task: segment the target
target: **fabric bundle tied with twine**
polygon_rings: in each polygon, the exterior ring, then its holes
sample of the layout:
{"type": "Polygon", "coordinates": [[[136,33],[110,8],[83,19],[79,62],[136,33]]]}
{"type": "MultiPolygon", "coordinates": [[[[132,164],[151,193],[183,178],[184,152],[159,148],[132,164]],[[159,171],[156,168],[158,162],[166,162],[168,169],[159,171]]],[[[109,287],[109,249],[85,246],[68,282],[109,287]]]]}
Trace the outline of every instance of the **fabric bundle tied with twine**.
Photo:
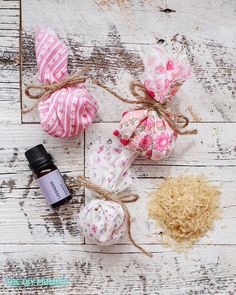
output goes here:
{"type": "Polygon", "coordinates": [[[110,245],[115,244],[124,238],[128,234],[129,239],[133,245],[146,255],[152,258],[152,254],[146,251],[146,250],[136,243],[131,234],[131,219],[129,211],[125,204],[134,202],[138,200],[138,196],[130,194],[121,196],[110,191],[96,184],[82,176],[77,177],[77,184],[70,185],[71,188],[78,188],[83,187],[93,191],[99,199],[94,199],[87,204],[79,214],[79,224],[84,235],[86,237],[101,245],[110,245]]]}
{"type": "Polygon", "coordinates": [[[69,76],[67,71],[68,55],[69,50],[65,44],[59,40],[57,36],[52,30],[39,27],[36,28],[35,47],[38,70],[38,78],[41,83],[40,85],[32,84],[26,86],[25,93],[30,99],[38,100],[38,103],[32,107],[22,111],[23,114],[30,113],[37,105],[39,112],[41,125],[44,131],[53,136],[58,137],[63,137],[67,138],[79,135],[85,129],[89,127],[94,119],[98,109],[97,102],[90,94],[85,85],[86,78],[83,74],[88,69],[84,69],[78,73],[69,76]]]}
{"type": "Polygon", "coordinates": [[[172,100],[174,96],[184,82],[190,75],[190,68],[178,59],[170,57],[164,54],[160,48],[154,48],[154,54],[147,60],[144,83],[134,82],[130,83],[130,91],[137,100],[131,100],[124,98],[106,86],[94,79],[94,83],[101,87],[123,102],[140,106],[139,108],[125,112],[123,115],[118,128],[112,133],[119,139],[120,143],[135,153],[139,156],[143,156],[156,161],[164,158],[168,156],[172,150],[176,139],[178,135],[196,134],[198,130],[185,130],[189,123],[188,118],[182,115],[172,114],[167,107],[167,103],[172,100]]]}
{"type": "MultiPolygon", "coordinates": [[[[128,237],[134,246],[150,257],[152,255],[136,243],[131,234],[131,218],[126,203],[131,203],[138,200],[138,196],[131,193],[130,191],[132,184],[132,177],[130,167],[134,159],[131,152],[118,143],[114,143],[104,140],[98,140],[93,143],[88,155],[88,170],[89,180],[82,176],[78,177],[75,182],[73,181],[70,186],[76,188],[83,187],[89,189],[93,194],[93,199],[89,201],[79,213],[79,224],[82,234],[88,239],[94,243],[100,245],[111,245],[123,242],[128,237]]],[[[86,198],[89,199],[89,193],[86,198]]]]}

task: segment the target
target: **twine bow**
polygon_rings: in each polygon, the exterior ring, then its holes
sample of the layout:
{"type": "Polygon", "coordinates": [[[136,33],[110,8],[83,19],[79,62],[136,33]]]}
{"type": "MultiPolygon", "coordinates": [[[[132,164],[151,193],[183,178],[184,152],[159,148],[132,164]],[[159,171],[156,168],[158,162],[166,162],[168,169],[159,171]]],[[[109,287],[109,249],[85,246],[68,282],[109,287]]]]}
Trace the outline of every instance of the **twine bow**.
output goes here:
{"type": "Polygon", "coordinates": [[[131,217],[128,209],[125,204],[125,203],[129,203],[137,201],[139,197],[136,195],[131,195],[133,194],[121,196],[113,193],[109,191],[94,183],[82,176],[78,176],[77,179],[77,184],[70,185],[69,187],[72,188],[74,187],[77,188],[83,187],[91,190],[95,192],[98,198],[115,202],[121,206],[125,212],[127,217],[128,233],[129,238],[133,245],[146,255],[152,258],[152,254],[148,252],[143,248],[136,243],[133,238],[131,232],[131,217]]]}
{"type": "Polygon", "coordinates": [[[147,91],[143,84],[134,81],[130,83],[129,88],[133,96],[137,98],[137,100],[130,100],[122,97],[108,87],[104,85],[98,81],[94,79],[93,83],[101,87],[123,102],[133,104],[139,105],[143,105],[145,109],[157,111],[158,115],[167,121],[169,125],[176,133],[180,135],[193,134],[197,134],[197,129],[191,130],[182,130],[187,127],[189,123],[189,119],[182,115],[176,115],[172,114],[166,109],[166,105],[162,104],[151,97],[147,91]]]}
{"type": "MultiPolygon", "coordinates": [[[[85,67],[85,68],[78,72],[69,76],[66,78],[52,84],[43,83],[39,85],[34,84],[30,84],[26,86],[25,93],[29,98],[34,99],[42,100],[55,92],[64,88],[76,86],[86,82],[86,77],[82,75],[88,70],[88,67],[85,67]],[[31,91],[34,90],[40,90],[40,92],[35,94],[31,91]]],[[[38,103],[32,107],[22,111],[23,114],[28,113],[33,110],[34,110],[38,103]]]]}

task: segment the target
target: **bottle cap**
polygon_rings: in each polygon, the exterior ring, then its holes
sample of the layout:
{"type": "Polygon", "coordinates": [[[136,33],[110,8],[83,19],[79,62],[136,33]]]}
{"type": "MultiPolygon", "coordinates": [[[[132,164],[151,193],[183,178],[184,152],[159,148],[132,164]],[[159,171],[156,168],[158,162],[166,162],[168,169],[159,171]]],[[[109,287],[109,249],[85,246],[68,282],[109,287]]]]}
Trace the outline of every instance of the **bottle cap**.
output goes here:
{"type": "Polygon", "coordinates": [[[53,164],[53,159],[51,155],[51,154],[48,153],[42,144],[40,144],[30,149],[25,152],[25,155],[29,163],[29,168],[35,172],[36,172],[43,168],[43,166],[50,164],[53,164]]]}

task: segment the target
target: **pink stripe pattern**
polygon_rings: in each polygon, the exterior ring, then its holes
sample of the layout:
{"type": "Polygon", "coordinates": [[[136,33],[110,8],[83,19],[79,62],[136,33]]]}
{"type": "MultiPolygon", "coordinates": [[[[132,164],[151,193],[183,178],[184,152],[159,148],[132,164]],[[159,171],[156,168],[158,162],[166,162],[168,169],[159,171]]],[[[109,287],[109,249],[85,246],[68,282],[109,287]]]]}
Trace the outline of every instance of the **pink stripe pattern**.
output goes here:
{"type": "MultiPolygon", "coordinates": [[[[84,84],[77,86],[64,88],[55,92],[49,96],[40,101],[38,107],[41,125],[44,131],[53,136],[63,138],[73,137],[78,135],[91,125],[95,117],[98,110],[98,106],[96,100],[91,95],[84,84]]],[[[36,57],[38,69],[38,78],[41,83],[52,84],[58,82],[68,76],[68,71],[67,69],[69,49],[63,42],[59,40],[55,32],[47,28],[37,27],[36,31],[35,42],[36,57]]]]}

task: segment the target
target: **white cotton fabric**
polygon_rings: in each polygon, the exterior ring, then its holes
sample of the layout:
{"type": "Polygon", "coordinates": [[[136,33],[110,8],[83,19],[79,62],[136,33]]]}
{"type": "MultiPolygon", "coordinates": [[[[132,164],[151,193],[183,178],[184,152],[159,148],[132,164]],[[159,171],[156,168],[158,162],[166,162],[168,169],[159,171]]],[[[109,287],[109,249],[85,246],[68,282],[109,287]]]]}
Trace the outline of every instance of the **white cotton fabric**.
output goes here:
{"type": "Polygon", "coordinates": [[[132,177],[130,167],[137,156],[137,154],[132,151],[125,149],[122,145],[117,142],[109,144],[104,142],[97,141],[90,150],[90,154],[89,158],[88,169],[89,176],[92,181],[101,186],[112,192],[117,193],[130,189],[132,182],[132,177]]]}
{"type": "Polygon", "coordinates": [[[122,207],[118,204],[114,202],[101,200],[99,199],[95,199],[90,201],[79,214],[79,224],[82,230],[84,236],[98,244],[105,245],[111,245],[116,243],[122,239],[125,235],[127,230],[126,215],[122,207]]]}
{"type": "MultiPolygon", "coordinates": [[[[135,153],[124,148],[118,143],[113,143],[111,144],[98,141],[94,144],[90,150],[90,154],[88,164],[88,170],[91,181],[114,193],[120,193],[127,190],[131,187],[132,181],[131,172],[129,168],[136,157],[135,153]]],[[[110,245],[115,244],[122,240],[126,236],[127,230],[127,217],[125,212],[121,205],[115,202],[109,201],[108,200],[94,199],[87,204],[81,211],[79,215],[79,225],[84,236],[97,244],[104,245],[110,245]]]]}

